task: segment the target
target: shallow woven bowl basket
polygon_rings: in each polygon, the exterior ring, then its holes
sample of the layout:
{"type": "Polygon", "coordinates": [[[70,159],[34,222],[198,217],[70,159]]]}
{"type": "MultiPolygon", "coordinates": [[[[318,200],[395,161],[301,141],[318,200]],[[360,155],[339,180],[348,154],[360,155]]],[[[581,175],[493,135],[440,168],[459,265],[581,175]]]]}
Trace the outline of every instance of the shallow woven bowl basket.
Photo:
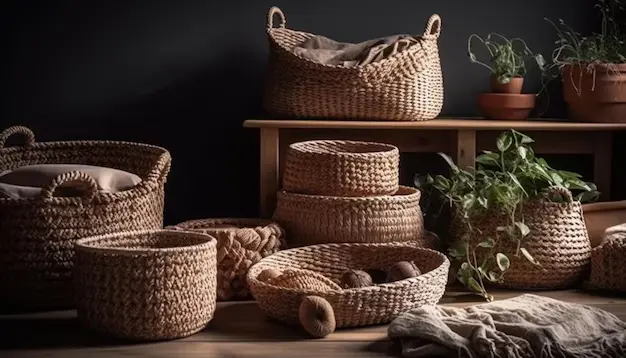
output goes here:
{"type": "Polygon", "coordinates": [[[81,239],[76,243],[75,268],[75,280],[78,318],[88,326],[100,332],[120,338],[135,340],[163,340],[185,337],[202,330],[212,318],[216,307],[216,239],[203,233],[162,230],[150,230],[113,234],[81,239]]]}
{"type": "Polygon", "coordinates": [[[616,236],[603,242],[592,250],[590,283],[593,288],[614,291],[626,292],[626,237],[622,236],[616,236]]]}
{"type": "Polygon", "coordinates": [[[263,104],[266,111],[279,116],[302,118],[401,120],[415,121],[433,119],[441,112],[444,97],[443,79],[437,42],[441,31],[441,18],[437,15],[432,15],[426,23],[424,34],[415,37],[415,42],[405,49],[376,62],[356,67],[347,67],[314,62],[296,54],[294,48],[316,35],[286,28],[286,17],[278,7],[271,7],[268,14],[266,28],[269,41],[269,64],[263,104]],[[274,17],[278,20],[274,27],[274,17]]]}
{"type": "Polygon", "coordinates": [[[393,195],[362,197],[343,197],[308,195],[279,191],[277,199],[277,206],[273,218],[286,230],[289,246],[294,247],[324,243],[376,243],[398,241],[407,241],[422,237],[423,231],[423,217],[419,203],[421,194],[417,189],[401,186],[398,192],[393,195]]]}
{"type": "Polygon", "coordinates": [[[277,224],[269,220],[260,219],[225,218],[221,219],[208,219],[192,220],[168,227],[165,229],[201,232],[211,235],[217,239],[217,299],[221,301],[242,299],[249,298],[249,291],[246,279],[246,275],[250,267],[265,257],[270,255],[285,247],[285,237],[283,229],[277,224]]]}
{"type": "MultiPolygon", "coordinates": [[[[510,260],[510,267],[505,274],[503,283],[498,285],[505,288],[518,289],[563,289],[571,287],[581,281],[584,275],[588,273],[591,255],[591,246],[583,217],[581,205],[578,201],[573,201],[570,191],[566,189],[554,189],[553,195],[562,195],[565,200],[570,202],[558,203],[542,200],[527,203],[523,206],[525,223],[530,228],[530,233],[523,241],[522,247],[526,248],[532,257],[541,264],[542,268],[532,264],[521,253],[516,257],[517,244],[511,240],[500,240],[503,244],[496,250],[505,254],[510,260]]],[[[485,240],[485,233],[495,233],[498,226],[502,226],[505,222],[502,218],[492,215],[480,221],[472,222],[475,231],[480,230],[483,234],[472,239],[477,243],[485,240]]],[[[479,262],[483,256],[478,252],[479,262]]]]}
{"type": "Polygon", "coordinates": [[[39,198],[0,198],[0,300],[4,306],[30,310],[68,308],[73,306],[71,273],[74,242],[80,238],[122,231],[157,229],[163,226],[164,187],[171,163],[170,153],[163,148],[139,143],[104,141],[75,141],[35,143],[34,134],[27,128],[18,126],[9,128],[0,134],[0,172],[34,164],[84,164],[118,169],[137,174],[143,180],[132,189],[116,193],[99,193],[97,183],[87,174],[80,172],[72,172],[60,175],[43,188],[39,198]],[[58,187],[73,181],[83,182],[87,188],[82,197],[56,197],[55,192],[58,187]],[[6,140],[14,135],[22,138],[21,146],[5,147],[6,140]]]}
{"type": "Polygon", "coordinates": [[[392,145],[380,143],[334,140],[319,140],[294,143],[289,146],[287,153],[283,178],[283,189],[289,192],[306,194],[336,196],[367,196],[393,194],[399,189],[399,161],[400,157],[398,148],[392,145]]]}
{"type": "MultiPolygon", "coordinates": [[[[327,300],[333,308],[337,327],[352,327],[388,323],[401,313],[423,305],[435,305],[441,298],[445,290],[450,262],[442,253],[432,250],[420,248],[408,243],[392,243],[390,244],[322,244],[286,250],[265,258],[251,268],[248,274],[248,281],[253,295],[263,312],[272,318],[291,324],[299,324],[298,311],[302,298],[311,295],[319,296],[327,300]],[[340,285],[341,275],[348,269],[386,269],[397,261],[414,261],[423,274],[409,279],[362,288],[347,289],[333,288],[321,289],[302,289],[277,286],[258,280],[257,276],[265,269],[276,269],[280,271],[288,269],[300,269],[312,271],[314,275],[323,275],[322,281],[330,281],[329,286],[340,285]]],[[[308,280],[315,286],[314,276],[308,280]]]]}

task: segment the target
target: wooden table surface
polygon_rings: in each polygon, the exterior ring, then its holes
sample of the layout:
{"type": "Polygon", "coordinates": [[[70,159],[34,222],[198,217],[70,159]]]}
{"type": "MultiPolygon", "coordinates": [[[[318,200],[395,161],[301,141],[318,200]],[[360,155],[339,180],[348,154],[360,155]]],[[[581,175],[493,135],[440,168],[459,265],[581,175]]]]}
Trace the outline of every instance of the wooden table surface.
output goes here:
{"type": "MultiPolygon", "coordinates": [[[[341,357],[378,357],[399,356],[397,347],[386,338],[387,325],[353,329],[339,330],[324,339],[311,339],[298,328],[288,327],[270,320],[264,316],[253,301],[219,303],[214,318],[205,330],[193,336],[179,340],[155,343],[128,343],[111,340],[93,333],[80,325],[74,311],[66,311],[13,315],[0,315],[0,330],[1,336],[0,357],[22,357],[26,358],[51,357],[68,358],[149,357],[177,358],[188,357],[208,358],[213,357],[236,358],[259,357],[320,357],[324,358],[341,357]]],[[[615,314],[626,321],[626,299],[613,296],[593,295],[573,290],[536,293],[554,298],[599,307],[615,314]]],[[[462,307],[481,302],[476,297],[452,291],[441,300],[442,305],[462,307]]],[[[492,291],[498,300],[517,296],[521,292],[509,291],[492,291]]]]}

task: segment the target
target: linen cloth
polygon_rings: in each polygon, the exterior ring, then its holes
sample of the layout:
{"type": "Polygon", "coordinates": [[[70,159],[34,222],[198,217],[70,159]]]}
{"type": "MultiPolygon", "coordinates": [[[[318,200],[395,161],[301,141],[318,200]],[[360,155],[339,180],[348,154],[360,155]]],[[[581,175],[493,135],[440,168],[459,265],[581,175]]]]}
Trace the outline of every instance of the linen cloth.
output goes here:
{"type": "Polygon", "coordinates": [[[482,357],[497,358],[585,358],[626,357],[626,323],[610,313],[593,307],[556,300],[531,294],[525,294],[511,299],[482,304],[466,308],[460,308],[436,306],[425,306],[405,313],[397,317],[388,327],[388,336],[401,344],[403,356],[409,358],[432,357],[448,357],[473,358],[482,357]]]}

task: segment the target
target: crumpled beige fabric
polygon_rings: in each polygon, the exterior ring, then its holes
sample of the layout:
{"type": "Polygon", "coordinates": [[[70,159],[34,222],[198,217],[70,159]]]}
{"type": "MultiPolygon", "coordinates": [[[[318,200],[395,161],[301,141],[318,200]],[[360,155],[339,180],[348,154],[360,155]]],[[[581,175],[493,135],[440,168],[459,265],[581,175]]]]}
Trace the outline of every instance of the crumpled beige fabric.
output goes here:
{"type": "Polygon", "coordinates": [[[435,306],[425,306],[402,314],[391,323],[388,329],[389,338],[400,341],[403,356],[409,358],[432,357],[443,357],[476,358],[481,357],[498,358],[585,358],[626,357],[626,323],[610,313],[593,307],[556,300],[531,294],[525,294],[514,298],[463,308],[435,306]]]}
{"type": "Polygon", "coordinates": [[[410,46],[418,42],[415,37],[408,35],[396,35],[370,40],[355,44],[338,42],[323,36],[318,35],[308,39],[295,47],[292,52],[306,59],[316,62],[329,65],[348,67],[364,66],[368,64],[380,61],[406,49],[410,46]]]}

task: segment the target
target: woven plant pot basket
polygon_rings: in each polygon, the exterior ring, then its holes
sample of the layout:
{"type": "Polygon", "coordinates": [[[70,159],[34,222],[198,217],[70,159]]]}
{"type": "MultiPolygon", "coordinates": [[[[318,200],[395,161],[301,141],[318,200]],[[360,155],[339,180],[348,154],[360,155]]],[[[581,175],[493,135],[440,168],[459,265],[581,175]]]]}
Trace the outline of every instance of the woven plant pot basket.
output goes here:
{"type": "Polygon", "coordinates": [[[224,219],[207,219],[187,221],[165,229],[201,232],[211,235],[217,239],[217,299],[221,301],[244,299],[250,297],[246,277],[249,268],[263,258],[275,253],[286,246],[283,229],[277,224],[269,220],[257,219],[247,219],[228,218],[224,219]]]}
{"type": "Polygon", "coordinates": [[[363,197],[341,197],[308,195],[279,191],[277,198],[277,206],[273,218],[286,230],[289,247],[295,247],[324,243],[376,243],[415,240],[422,237],[423,231],[423,217],[419,203],[421,194],[417,189],[401,186],[399,191],[394,195],[363,197]]]}
{"type": "Polygon", "coordinates": [[[212,318],[216,307],[216,240],[211,236],[199,233],[162,230],[149,230],[103,235],[79,240],[76,245],[75,266],[75,275],[77,310],[79,319],[93,329],[116,337],[135,340],[160,340],[180,338],[201,331],[212,318]]]}
{"type": "Polygon", "coordinates": [[[423,305],[435,305],[441,298],[444,292],[450,263],[443,253],[432,250],[419,248],[408,243],[370,244],[322,244],[286,250],[265,258],[251,268],[248,274],[248,281],[252,294],[264,313],[273,318],[289,324],[299,324],[298,311],[302,298],[311,295],[321,296],[330,303],[334,311],[337,327],[352,327],[388,323],[401,313],[423,305]],[[343,272],[348,269],[384,269],[399,261],[415,261],[423,274],[409,279],[362,288],[342,289],[338,287],[343,272]],[[263,270],[272,268],[281,271],[289,269],[312,271],[310,278],[300,280],[311,289],[290,288],[266,283],[256,278],[263,270]],[[315,278],[319,275],[323,275],[322,280],[315,278]]]}
{"type": "Polygon", "coordinates": [[[417,42],[406,49],[377,62],[357,67],[346,67],[319,63],[304,58],[294,53],[293,48],[316,35],[286,28],[286,17],[278,7],[272,7],[269,11],[267,21],[267,33],[269,41],[270,54],[266,88],[264,98],[264,108],[270,113],[287,117],[363,119],[388,120],[426,120],[435,118],[441,111],[443,104],[443,81],[437,41],[440,35],[441,21],[439,15],[432,15],[428,21],[423,35],[417,38],[417,42]],[[279,18],[278,27],[274,27],[274,16],[279,18]]]}
{"type": "Polygon", "coordinates": [[[591,267],[590,282],[593,288],[614,291],[626,292],[626,237],[622,236],[616,236],[605,241],[592,250],[591,259],[591,267]]]}
{"type": "Polygon", "coordinates": [[[163,226],[164,186],[170,167],[171,158],[169,152],[159,147],[135,143],[104,141],[85,141],[36,143],[32,131],[24,127],[11,127],[0,134],[0,172],[27,165],[42,164],[80,164],[100,166],[124,170],[137,175],[143,180],[132,189],[116,193],[99,193],[96,182],[89,175],[79,172],[72,172],[60,175],[43,188],[39,198],[18,199],[0,198],[0,301],[11,307],[30,310],[68,308],[73,305],[71,278],[74,241],[84,237],[122,231],[156,229],[163,226]],[[81,181],[89,188],[83,197],[56,197],[55,192],[57,187],[72,181],[81,181]],[[3,148],[7,139],[16,133],[26,138],[22,146],[3,148]]]}
{"type": "MultiPolygon", "coordinates": [[[[535,266],[520,253],[516,258],[517,243],[512,240],[500,239],[500,246],[496,248],[494,252],[503,252],[510,260],[510,267],[505,274],[503,283],[497,285],[505,288],[538,290],[547,289],[564,289],[572,286],[579,282],[588,271],[591,255],[591,247],[582,212],[581,204],[577,201],[573,201],[570,190],[555,188],[552,195],[561,195],[568,202],[558,203],[542,200],[535,200],[524,204],[523,211],[525,223],[530,228],[530,233],[524,240],[523,246],[542,267],[535,266]]],[[[478,243],[485,240],[486,233],[495,233],[497,227],[505,225],[505,219],[497,215],[488,215],[482,220],[472,220],[474,231],[470,236],[473,243],[478,243]],[[477,232],[483,232],[477,237],[477,232]]],[[[484,256],[478,250],[477,254],[479,263],[484,256]]]]}
{"type": "Polygon", "coordinates": [[[384,195],[396,193],[399,188],[399,161],[400,157],[398,148],[392,145],[378,143],[335,140],[321,140],[295,143],[289,146],[286,159],[283,177],[283,189],[288,192],[317,195],[338,196],[342,197],[384,195]]]}

